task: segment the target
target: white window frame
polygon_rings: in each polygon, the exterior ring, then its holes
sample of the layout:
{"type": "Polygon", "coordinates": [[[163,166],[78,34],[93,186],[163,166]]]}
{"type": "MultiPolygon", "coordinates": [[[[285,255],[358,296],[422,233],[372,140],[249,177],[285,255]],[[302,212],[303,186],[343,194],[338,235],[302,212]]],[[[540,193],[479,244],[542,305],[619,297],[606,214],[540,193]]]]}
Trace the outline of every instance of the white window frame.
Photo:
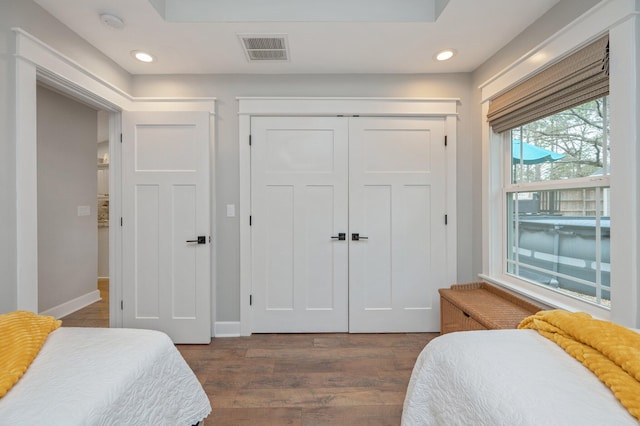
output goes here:
{"type": "Polygon", "coordinates": [[[637,40],[640,35],[640,5],[630,0],[605,0],[526,54],[517,61],[480,86],[482,94],[483,152],[483,268],[481,278],[515,291],[550,306],[574,311],[578,310],[631,327],[640,327],[639,296],[640,264],[637,260],[640,253],[640,208],[638,163],[640,158],[640,132],[636,123],[640,111],[638,87],[640,83],[640,46],[637,40]],[[503,136],[493,132],[486,119],[490,101],[500,94],[607,32],[610,40],[610,148],[613,171],[610,177],[611,199],[611,284],[611,310],[561,294],[506,274],[506,206],[505,187],[510,177],[504,167],[506,151],[503,136]]]}

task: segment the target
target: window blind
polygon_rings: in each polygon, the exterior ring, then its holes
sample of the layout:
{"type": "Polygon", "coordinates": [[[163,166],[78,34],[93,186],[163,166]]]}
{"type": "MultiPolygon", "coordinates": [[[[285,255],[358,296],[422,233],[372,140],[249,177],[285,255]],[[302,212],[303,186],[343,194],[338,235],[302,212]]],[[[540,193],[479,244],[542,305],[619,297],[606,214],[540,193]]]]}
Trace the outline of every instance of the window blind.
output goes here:
{"type": "Polygon", "coordinates": [[[609,93],[609,37],[606,35],[540,72],[509,90],[491,101],[487,118],[494,131],[500,133],[557,113],[595,99],[605,96],[609,93]]]}

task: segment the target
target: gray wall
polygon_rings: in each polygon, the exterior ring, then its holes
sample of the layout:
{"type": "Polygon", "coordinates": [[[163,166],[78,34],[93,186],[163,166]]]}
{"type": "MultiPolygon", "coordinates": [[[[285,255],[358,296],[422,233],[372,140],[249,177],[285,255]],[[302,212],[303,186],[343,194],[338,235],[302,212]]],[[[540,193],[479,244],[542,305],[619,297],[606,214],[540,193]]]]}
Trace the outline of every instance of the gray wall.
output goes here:
{"type": "Polygon", "coordinates": [[[239,321],[239,218],[226,218],[225,204],[239,204],[238,118],[236,97],[251,96],[295,96],[362,97],[407,97],[460,98],[459,110],[457,163],[458,175],[458,281],[468,281],[477,271],[472,271],[473,255],[468,240],[473,212],[471,203],[472,177],[470,172],[472,168],[470,129],[470,102],[471,90],[469,74],[431,75],[260,75],[140,76],[134,77],[134,95],[139,96],[213,96],[217,98],[216,170],[217,230],[217,321],[239,321]]]}
{"type": "Polygon", "coordinates": [[[127,91],[131,90],[131,76],[75,34],[30,0],[0,0],[0,278],[0,312],[6,312],[16,309],[17,303],[16,238],[16,226],[15,113],[15,101],[14,97],[15,77],[14,73],[15,65],[15,39],[11,27],[21,27],[111,83],[127,91]]]}
{"type": "Polygon", "coordinates": [[[38,210],[38,307],[41,312],[97,290],[97,217],[96,213],[97,159],[96,137],[97,133],[97,112],[91,108],[39,86],[37,90],[38,210]],[[90,216],[78,216],[77,206],[90,206],[90,216]]]}

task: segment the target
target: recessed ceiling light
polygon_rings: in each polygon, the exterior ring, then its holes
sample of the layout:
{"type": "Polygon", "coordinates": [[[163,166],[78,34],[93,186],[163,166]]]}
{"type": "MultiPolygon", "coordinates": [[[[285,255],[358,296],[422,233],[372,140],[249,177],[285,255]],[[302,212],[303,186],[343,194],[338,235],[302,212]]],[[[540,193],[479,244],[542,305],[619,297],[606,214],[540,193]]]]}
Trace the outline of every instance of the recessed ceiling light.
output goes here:
{"type": "Polygon", "coordinates": [[[445,49],[440,51],[435,54],[434,59],[438,61],[445,61],[451,59],[454,55],[455,57],[456,51],[453,49],[445,49]]]}
{"type": "Polygon", "coordinates": [[[110,28],[116,29],[120,29],[124,27],[124,21],[120,18],[119,17],[112,14],[106,13],[101,13],[99,16],[102,23],[106,26],[110,28]]]}
{"type": "Polygon", "coordinates": [[[148,53],[141,51],[132,51],[131,54],[134,58],[142,62],[149,63],[153,62],[156,58],[154,56],[148,53]]]}

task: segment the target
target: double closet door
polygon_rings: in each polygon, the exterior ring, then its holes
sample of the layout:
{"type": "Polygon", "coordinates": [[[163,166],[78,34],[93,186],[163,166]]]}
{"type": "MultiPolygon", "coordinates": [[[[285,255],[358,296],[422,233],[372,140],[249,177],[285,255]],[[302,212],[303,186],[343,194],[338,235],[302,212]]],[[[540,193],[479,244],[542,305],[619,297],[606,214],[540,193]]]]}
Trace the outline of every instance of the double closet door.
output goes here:
{"type": "Polygon", "coordinates": [[[402,332],[439,330],[439,299],[437,289],[446,285],[445,165],[444,118],[349,117],[253,117],[251,123],[252,146],[251,152],[252,332],[402,332]]]}

